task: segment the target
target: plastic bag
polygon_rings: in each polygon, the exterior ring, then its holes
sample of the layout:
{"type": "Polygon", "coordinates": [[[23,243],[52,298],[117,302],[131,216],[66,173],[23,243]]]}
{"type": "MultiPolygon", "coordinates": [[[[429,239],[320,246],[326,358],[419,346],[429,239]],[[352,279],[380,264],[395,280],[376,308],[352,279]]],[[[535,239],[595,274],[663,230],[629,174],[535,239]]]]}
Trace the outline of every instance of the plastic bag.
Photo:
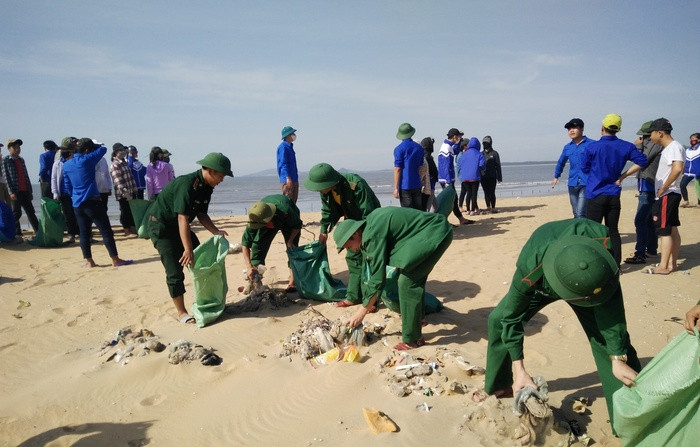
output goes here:
{"type": "Polygon", "coordinates": [[[453,185],[449,185],[440,192],[436,198],[437,204],[437,213],[442,215],[448,217],[452,211],[454,206],[454,202],[456,195],[455,189],[453,185]]]}
{"type": "Polygon", "coordinates": [[[140,238],[148,239],[149,237],[147,229],[148,215],[149,217],[148,211],[153,202],[142,199],[133,199],[128,202],[137,231],[140,238]]]}
{"type": "Polygon", "coordinates": [[[684,446],[697,445],[700,426],[700,338],[696,328],[695,335],[683,332],[668,344],[639,374],[635,380],[636,385],[630,388],[622,387],[613,394],[614,427],[624,446],[684,446]]]}
{"type": "Polygon", "coordinates": [[[228,289],[225,267],[225,261],[228,251],[229,243],[223,236],[217,235],[212,237],[197,247],[194,251],[194,265],[188,267],[192,276],[195,293],[195,301],[192,305],[192,313],[195,318],[197,326],[201,328],[217,319],[225,309],[225,301],[228,289]]]}
{"type": "MultiPolygon", "coordinates": [[[[395,312],[400,313],[400,308],[398,286],[398,279],[399,273],[396,267],[387,266],[386,271],[386,279],[384,289],[380,298],[387,308],[395,312]]],[[[435,296],[426,291],[424,294],[423,303],[423,310],[425,315],[438,312],[442,310],[444,306],[435,296]]]]}
{"type": "Polygon", "coordinates": [[[16,223],[10,206],[4,202],[0,200],[0,242],[7,242],[13,240],[15,236],[16,232],[16,223]]]}
{"type": "Polygon", "coordinates": [[[41,200],[41,212],[39,218],[39,225],[36,236],[30,242],[30,244],[43,247],[57,247],[63,245],[63,233],[65,226],[65,218],[63,214],[60,201],[49,198],[42,197],[41,200]]]}
{"type": "Polygon", "coordinates": [[[347,289],[343,282],[332,277],[330,272],[326,245],[316,241],[310,243],[287,252],[299,296],[303,298],[321,301],[340,301],[345,300],[347,289]]]}

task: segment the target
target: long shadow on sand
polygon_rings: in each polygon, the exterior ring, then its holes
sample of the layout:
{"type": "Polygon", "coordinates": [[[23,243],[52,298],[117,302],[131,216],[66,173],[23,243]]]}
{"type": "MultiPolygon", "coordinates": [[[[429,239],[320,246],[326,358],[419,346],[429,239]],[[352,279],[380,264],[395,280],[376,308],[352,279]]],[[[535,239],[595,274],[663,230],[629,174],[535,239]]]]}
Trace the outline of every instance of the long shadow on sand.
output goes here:
{"type": "MultiPolygon", "coordinates": [[[[499,214],[479,218],[475,224],[457,226],[453,228],[453,240],[465,239],[469,239],[477,237],[490,236],[500,234],[504,234],[508,231],[507,226],[515,219],[522,219],[536,217],[533,215],[521,215],[519,216],[499,214]]],[[[534,206],[532,207],[522,207],[525,208],[536,208],[540,206],[534,206]]]]}
{"type": "MultiPolygon", "coordinates": [[[[68,435],[73,439],[78,436],[83,436],[78,440],[71,443],[72,447],[113,446],[130,446],[135,447],[148,445],[151,441],[146,435],[148,429],[152,426],[154,421],[146,421],[133,423],[89,423],[72,426],[64,426],[51,429],[30,438],[19,444],[18,447],[36,447],[50,445],[68,435]]],[[[65,438],[61,443],[70,441],[65,438]]]]}

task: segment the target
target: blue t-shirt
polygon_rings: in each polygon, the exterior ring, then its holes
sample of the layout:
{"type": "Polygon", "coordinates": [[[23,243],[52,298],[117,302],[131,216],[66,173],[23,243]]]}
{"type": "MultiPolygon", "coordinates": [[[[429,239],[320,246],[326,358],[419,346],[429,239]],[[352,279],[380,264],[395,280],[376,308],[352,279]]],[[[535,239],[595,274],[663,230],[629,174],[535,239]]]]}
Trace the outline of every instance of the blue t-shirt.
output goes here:
{"type": "Polygon", "coordinates": [[[295,154],[292,143],[283,140],[277,148],[277,169],[280,183],[285,183],[288,176],[292,182],[297,183],[298,181],[298,174],[295,154]]]}
{"type": "Polygon", "coordinates": [[[55,157],[55,151],[48,150],[40,155],[40,167],[39,174],[40,180],[46,183],[51,183],[51,172],[55,157]]]}
{"type": "Polygon", "coordinates": [[[97,188],[95,177],[95,168],[97,164],[107,152],[106,147],[101,146],[89,154],[81,154],[77,153],[69,160],[64,163],[63,168],[63,173],[65,192],[71,196],[74,209],[78,207],[91,197],[99,197],[100,194],[97,188]]]}
{"type": "Polygon", "coordinates": [[[394,167],[401,168],[401,178],[399,184],[399,189],[405,190],[421,188],[422,184],[419,172],[419,167],[423,165],[424,157],[424,151],[421,145],[409,138],[402,141],[394,150],[394,167]]]}
{"type": "Polygon", "coordinates": [[[646,168],[648,164],[647,157],[637,150],[634,144],[620,139],[615,136],[603,135],[600,140],[592,143],[585,149],[582,171],[588,175],[586,187],[586,198],[591,199],[601,195],[619,196],[622,188],[614,183],[619,179],[627,160],[646,168]]]}
{"type": "Polygon", "coordinates": [[[562,153],[555,168],[554,177],[558,179],[561,175],[568,159],[570,168],[569,169],[568,186],[586,186],[587,182],[587,175],[581,171],[584,161],[584,153],[586,148],[595,141],[583,135],[582,141],[577,145],[573,140],[564,146],[562,153]]]}

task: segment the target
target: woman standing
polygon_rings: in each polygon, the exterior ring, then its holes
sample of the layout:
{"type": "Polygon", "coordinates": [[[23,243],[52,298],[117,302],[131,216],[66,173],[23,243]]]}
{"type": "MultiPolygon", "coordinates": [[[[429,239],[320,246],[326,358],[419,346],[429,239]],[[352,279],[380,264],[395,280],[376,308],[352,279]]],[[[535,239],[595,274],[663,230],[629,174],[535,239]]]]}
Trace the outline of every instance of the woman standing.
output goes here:
{"type": "Polygon", "coordinates": [[[481,177],[481,184],[483,188],[487,210],[493,213],[497,213],[496,206],[496,198],[495,191],[497,183],[502,183],[502,174],[500,158],[498,152],[492,149],[492,140],[491,136],[485,136],[482,141],[483,147],[482,153],[485,161],[485,167],[481,177]]]}
{"type": "Polygon", "coordinates": [[[484,156],[480,151],[481,144],[476,137],[472,137],[469,141],[466,149],[460,159],[461,170],[460,171],[460,179],[462,182],[462,186],[466,191],[466,202],[467,210],[469,215],[476,215],[481,214],[477,202],[477,197],[481,172],[485,166],[484,156]]]}
{"type": "Polygon", "coordinates": [[[175,178],[174,170],[171,164],[163,160],[164,156],[163,151],[160,147],[155,146],[151,149],[150,156],[150,161],[146,169],[146,187],[149,200],[153,201],[167,184],[175,178]]]}

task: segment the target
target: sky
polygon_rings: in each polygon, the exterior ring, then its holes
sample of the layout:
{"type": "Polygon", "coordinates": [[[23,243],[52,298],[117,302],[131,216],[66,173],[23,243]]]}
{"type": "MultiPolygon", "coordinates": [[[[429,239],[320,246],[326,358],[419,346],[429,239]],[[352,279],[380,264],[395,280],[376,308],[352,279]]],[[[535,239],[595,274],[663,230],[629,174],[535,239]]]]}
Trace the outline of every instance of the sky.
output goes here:
{"type": "Polygon", "coordinates": [[[602,118],[616,112],[624,118],[620,138],[633,141],[642,122],[663,116],[672,121],[674,138],[687,145],[690,133],[700,131],[700,23],[700,2],[693,0],[672,1],[495,1],[239,1],[21,1],[0,0],[0,141],[23,139],[22,155],[35,182],[43,140],[72,136],[95,138],[110,147],[116,142],[137,147],[144,162],[152,146],[161,146],[174,154],[171,160],[178,174],[192,171],[207,152],[221,152],[231,158],[233,173],[238,176],[275,168],[281,129],[288,124],[298,129],[295,150],[301,172],[322,161],[353,171],[392,169],[397,127],[407,121],[416,128],[415,140],[434,136],[437,148],[451,126],[461,129],[466,137],[491,135],[503,162],[556,160],[568,138],[563,125],[574,116],[585,120],[587,136],[598,139],[602,118]]]}

